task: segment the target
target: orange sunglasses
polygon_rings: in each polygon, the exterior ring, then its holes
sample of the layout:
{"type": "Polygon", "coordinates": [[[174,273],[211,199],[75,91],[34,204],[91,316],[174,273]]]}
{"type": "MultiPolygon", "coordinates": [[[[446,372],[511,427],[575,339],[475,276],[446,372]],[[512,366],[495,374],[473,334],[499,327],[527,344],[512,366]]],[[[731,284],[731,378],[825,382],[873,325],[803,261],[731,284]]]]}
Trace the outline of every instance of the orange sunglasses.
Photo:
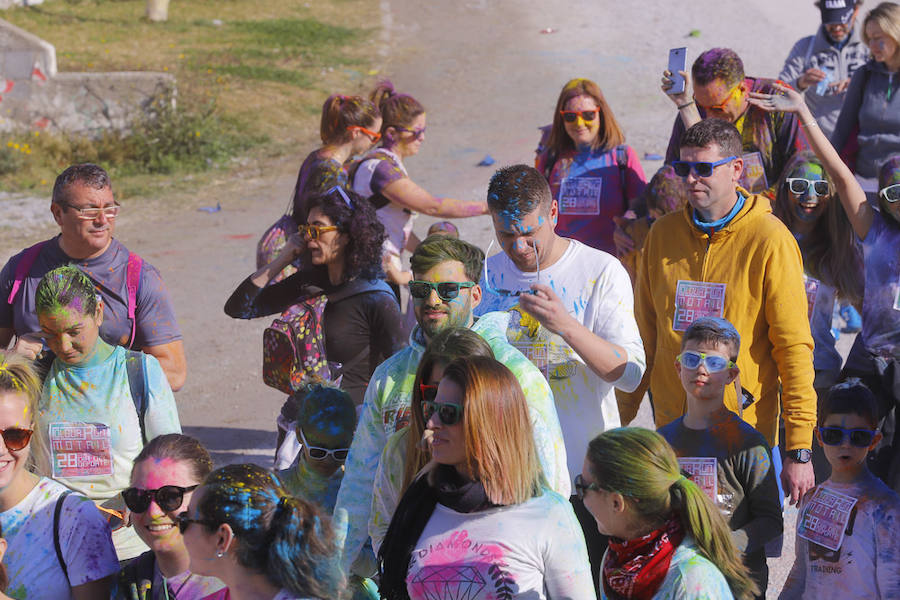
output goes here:
{"type": "Polygon", "coordinates": [[[381,137],[381,133],[372,131],[364,127],[360,126],[348,126],[347,129],[348,131],[359,130],[368,136],[373,143],[377,143],[381,137]]]}

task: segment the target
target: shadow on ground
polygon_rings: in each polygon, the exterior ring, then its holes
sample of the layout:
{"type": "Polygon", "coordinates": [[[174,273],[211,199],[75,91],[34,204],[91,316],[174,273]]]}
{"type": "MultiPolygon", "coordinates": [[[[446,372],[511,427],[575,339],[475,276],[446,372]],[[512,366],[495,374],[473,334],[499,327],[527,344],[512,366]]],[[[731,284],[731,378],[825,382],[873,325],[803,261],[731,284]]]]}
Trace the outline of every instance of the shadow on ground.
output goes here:
{"type": "Polygon", "coordinates": [[[254,463],[267,468],[272,468],[274,456],[275,433],[270,430],[264,430],[240,428],[196,426],[184,426],[183,433],[199,439],[211,454],[214,464],[217,468],[225,465],[239,463],[254,463]]]}

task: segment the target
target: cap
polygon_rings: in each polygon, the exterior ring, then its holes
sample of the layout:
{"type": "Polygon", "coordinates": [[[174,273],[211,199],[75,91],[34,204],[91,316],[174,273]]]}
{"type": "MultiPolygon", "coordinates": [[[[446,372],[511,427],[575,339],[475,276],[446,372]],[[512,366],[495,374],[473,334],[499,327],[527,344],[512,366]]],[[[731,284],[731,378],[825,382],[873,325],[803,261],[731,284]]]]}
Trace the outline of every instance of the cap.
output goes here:
{"type": "Polygon", "coordinates": [[[820,9],[823,24],[845,24],[849,22],[856,7],[856,0],[820,0],[820,9]]]}

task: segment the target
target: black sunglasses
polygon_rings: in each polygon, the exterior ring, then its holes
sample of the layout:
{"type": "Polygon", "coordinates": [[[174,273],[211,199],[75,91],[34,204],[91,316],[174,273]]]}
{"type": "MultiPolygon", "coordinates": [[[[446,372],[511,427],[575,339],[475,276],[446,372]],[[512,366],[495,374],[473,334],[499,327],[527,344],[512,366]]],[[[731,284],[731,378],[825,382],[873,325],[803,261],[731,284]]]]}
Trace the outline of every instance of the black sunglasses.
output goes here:
{"type": "Polygon", "coordinates": [[[584,497],[586,491],[600,491],[601,489],[596,482],[586,483],[580,473],[575,476],[574,485],[577,497],[583,501],[584,497]]]}
{"type": "Polygon", "coordinates": [[[430,296],[432,290],[436,291],[440,299],[444,301],[450,301],[458,297],[461,288],[470,288],[475,286],[476,284],[470,281],[464,282],[443,282],[435,283],[426,281],[414,280],[408,283],[410,294],[413,298],[421,300],[430,296]]]}
{"type": "Polygon", "coordinates": [[[822,441],[825,445],[834,446],[840,445],[846,437],[849,437],[850,444],[855,447],[862,448],[868,447],[872,442],[877,430],[861,429],[846,429],[836,426],[830,426],[826,427],[820,427],[819,430],[822,441]]]}
{"type": "Polygon", "coordinates": [[[33,434],[33,430],[15,427],[11,427],[0,431],[4,444],[8,450],[13,451],[21,450],[28,445],[33,434]]]}
{"type": "Polygon", "coordinates": [[[828,181],[824,180],[810,180],[803,178],[786,178],[785,183],[791,193],[798,195],[804,195],[812,186],[812,191],[815,196],[827,196],[830,192],[830,186],[828,181]]]}
{"type": "Polygon", "coordinates": [[[122,491],[122,496],[127,507],[134,513],[144,513],[149,509],[151,501],[155,500],[158,506],[165,512],[171,512],[179,508],[183,502],[184,494],[198,488],[199,484],[187,487],[169,485],[147,490],[135,487],[130,487],[122,491]]]}
{"type": "Polygon", "coordinates": [[[207,519],[197,519],[189,517],[188,512],[181,512],[176,518],[179,530],[183,536],[191,523],[196,523],[211,526],[216,526],[220,523],[207,519]]]}
{"type": "Polygon", "coordinates": [[[431,416],[437,413],[438,417],[443,424],[449,426],[458,424],[461,421],[463,413],[463,407],[458,404],[452,403],[440,403],[426,400],[422,402],[423,417],[426,423],[430,420],[431,416]]]}

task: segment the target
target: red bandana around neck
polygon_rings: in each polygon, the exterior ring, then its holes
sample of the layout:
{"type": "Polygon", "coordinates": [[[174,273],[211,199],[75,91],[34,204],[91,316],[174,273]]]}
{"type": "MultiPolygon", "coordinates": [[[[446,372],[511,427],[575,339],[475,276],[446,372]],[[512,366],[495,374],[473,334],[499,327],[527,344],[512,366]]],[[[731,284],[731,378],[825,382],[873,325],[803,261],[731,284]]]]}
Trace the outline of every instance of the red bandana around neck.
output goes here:
{"type": "Polygon", "coordinates": [[[621,542],[610,540],[608,554],[604,562],[602,575],[604,588],[608,595],[628,600],[650,600],[661,585],[666,575],[675,550],[684,538],[684,534],[680,521],[675,517],[671,517],[663,527],[637,539],[621,542]]]}

